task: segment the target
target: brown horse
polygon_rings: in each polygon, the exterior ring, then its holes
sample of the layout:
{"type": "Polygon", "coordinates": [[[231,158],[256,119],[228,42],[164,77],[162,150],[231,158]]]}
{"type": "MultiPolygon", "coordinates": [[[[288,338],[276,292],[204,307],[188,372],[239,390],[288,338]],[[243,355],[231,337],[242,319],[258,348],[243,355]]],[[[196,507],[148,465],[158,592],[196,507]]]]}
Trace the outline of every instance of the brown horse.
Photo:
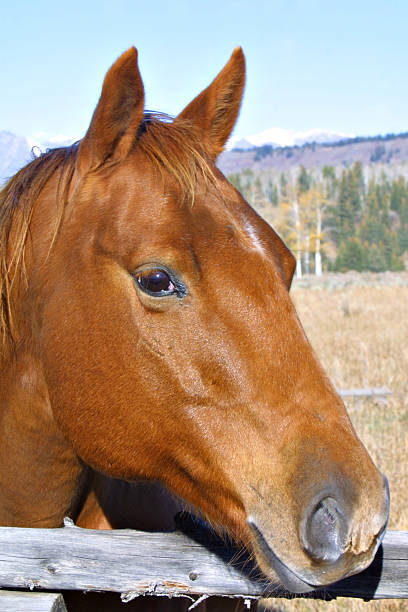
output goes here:
{"type": "Polygon", "coordinates": [[[1,525],[57,527],[68,514],[84,527],[106,528],[128,526],[149,529],[172,528],[177,502],[166,491],[176,494],[214,524],[222,527],[254,553],[260,568],[271,581],[295,592],[305,592],[360,571],[371,562],[386,526],[389,505],[386,482],[357,438],[343,404],[319,364],[305,336],[288,293],[295,260],[278,236],[253,210],[214,165],[237,119],[244,86],[245,68],[243,52],[237,48],[216,79],[173,120],[144,113],[144,91],[137,64],[137,52],[133,47],[121,56],[107,74],[100,99],[87,133],[79,145],[47,152],[26,166],[5,187],[0,198],[0,321],[2,338],[0,448],[0,521],[1,525]]]}

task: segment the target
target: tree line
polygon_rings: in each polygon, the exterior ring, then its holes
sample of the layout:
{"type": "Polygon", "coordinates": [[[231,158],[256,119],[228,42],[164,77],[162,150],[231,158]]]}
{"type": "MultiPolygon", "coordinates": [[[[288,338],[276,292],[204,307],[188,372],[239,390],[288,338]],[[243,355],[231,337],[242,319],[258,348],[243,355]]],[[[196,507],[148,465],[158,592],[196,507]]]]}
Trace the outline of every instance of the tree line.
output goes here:
{"type": "Polygon", "coordinates": [[[255,209],[277,230],[296,256],[297,264],[296,273],[298,277],[305,273],[321,274],[323,270],[332,271],[346,271],[350,270],[380,272],[388,270],[397,271],[404,269],[404,253],[408,252],[408,181],[402,176],[391,179],[383,172],[380,177],[365,178],[362,165],[357,161],[352,167],[343,169],[339,174],[333,166],[325,166],[319,171],[310,172],[303,165],[294,173],[281,173],[276,180],[255,173],[249,169],[228,176],[229,179],[255,209]]]}

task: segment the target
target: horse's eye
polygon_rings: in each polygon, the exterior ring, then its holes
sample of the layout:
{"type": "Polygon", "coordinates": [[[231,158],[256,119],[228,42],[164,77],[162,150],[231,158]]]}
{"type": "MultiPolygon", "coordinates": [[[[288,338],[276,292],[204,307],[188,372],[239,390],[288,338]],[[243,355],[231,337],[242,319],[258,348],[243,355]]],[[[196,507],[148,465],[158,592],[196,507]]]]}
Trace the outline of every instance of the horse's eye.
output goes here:
{"type": "Polygon", "coordinates": [[[176,289],[168,273],[161,269],[157,268],[149,269],[141,271],[136,274],[136,280],[140,288],[147,293],[156,296],[163,296],[175,293],[176,289]]]}

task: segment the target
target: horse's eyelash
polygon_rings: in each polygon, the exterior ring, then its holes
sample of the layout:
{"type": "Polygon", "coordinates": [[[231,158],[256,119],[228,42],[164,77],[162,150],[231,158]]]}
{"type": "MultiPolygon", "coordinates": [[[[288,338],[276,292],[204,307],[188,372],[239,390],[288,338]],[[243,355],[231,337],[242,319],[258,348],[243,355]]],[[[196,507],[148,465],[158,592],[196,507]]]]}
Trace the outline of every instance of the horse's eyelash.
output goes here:
{"type": "Polygon", "coordinates": [[[187,287],[180,281],[171,277],[170,277],[172,281],[175,288],[175,292],[177,293],[177,296],[181,298],[186,296],[188,293],[187,287]]]}

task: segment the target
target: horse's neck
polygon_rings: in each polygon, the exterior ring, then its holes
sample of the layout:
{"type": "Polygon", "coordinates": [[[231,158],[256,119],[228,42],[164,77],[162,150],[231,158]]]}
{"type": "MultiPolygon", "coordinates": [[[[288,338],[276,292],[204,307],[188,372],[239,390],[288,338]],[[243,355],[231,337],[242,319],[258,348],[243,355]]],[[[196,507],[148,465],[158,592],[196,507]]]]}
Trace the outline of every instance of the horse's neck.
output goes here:
{"type": "Polygon", "coordinates": [[[23,353],[2,368],[0,386],[0,524],[20,526],[52,527],[61,525],[65,515],[69,514],[75,505],[80,490],[83,467],[77,456],[57,428],[50,409],[47,388],[38,362],[27,353],[23,353]]]}
{"type": "Polygon", "coordinates": [[[127,483],[99,475],[86,468],[60,432],[54,420],[49,402],[46,384],[41,371],[41,366],[32,355],[23,352],[11,363],[2,368],[0,386],[0,525],[56,527],[62,525],[64,516],[71,516],[82,527],[101,529],[123,527],[152,530],[168,530],[174,528],[174,516],[180,508],[179,502],[158,483],[127,483]]]}

